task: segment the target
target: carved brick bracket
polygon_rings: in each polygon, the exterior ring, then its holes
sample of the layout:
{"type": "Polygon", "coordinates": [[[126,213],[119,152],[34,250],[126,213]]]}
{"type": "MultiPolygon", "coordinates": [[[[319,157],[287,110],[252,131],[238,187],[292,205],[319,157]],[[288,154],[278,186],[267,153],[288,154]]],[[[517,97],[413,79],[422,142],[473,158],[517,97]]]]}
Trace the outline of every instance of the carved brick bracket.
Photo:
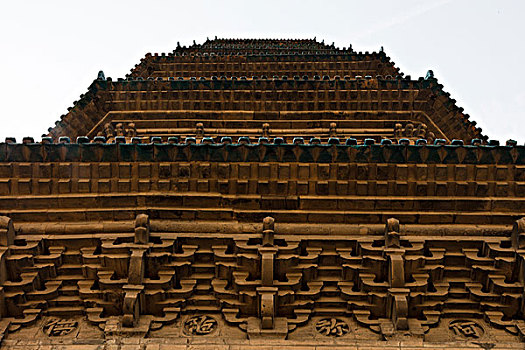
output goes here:
{"type": "MultiPolygon", "coordinates": [[[[443,318],[452,318],[459,312],[453,298],[462,297],[462,302],[479,305],[477,309],[469,308],[478,317],[483,315],[487,323],[519,336],[524,328],[518,319],[523,303],[523,254],[517,243],[512,244],[507,238],[486,242],[478,242],[458,249],[431,245],[423,238],[401,235],[398,220],[388,219],[383,237],[370,236],[330,242],[275,234],[273,218],[265,218],[262,229],[257,234],[239,234],[234,237],[205,239],[190,237],[161,238],[150,233],[147,215],[138,215],[134,229],[126,235],[108,236],[78,250],[40,240],[28,241],[18,238],[16,243],[3,248],[2,261],[7,271],[0,295],[3,304],[2,315],[12,331],[37,320],[40,315],[58,316],[63,310],[55,306],[62,294],[78,292],[79,305],[73,310],[78,314],[84,314],[90,322],[99,326],[109,336],[123,334],[144,334],[176,321],[179,315],[198,312],[221,313],[227,323],[235,325],[246,332],[249,338],[266,337],[284,338],[297,327],[307,324],[312,316],[336,315],[353,316],[357,323],[389,339],[409,333],[420,338],[443,318]],[[69,268],[82,274],[75,282],[67,281],[69,268]],[[446,259],[454,259],[454,267],[445,272],[446,259]],[[78,261],[79,265],[68,265],[67,261],[78,261]]],[[[520,223],[518,219],[511,242],[520,242],[520,223]]]]}

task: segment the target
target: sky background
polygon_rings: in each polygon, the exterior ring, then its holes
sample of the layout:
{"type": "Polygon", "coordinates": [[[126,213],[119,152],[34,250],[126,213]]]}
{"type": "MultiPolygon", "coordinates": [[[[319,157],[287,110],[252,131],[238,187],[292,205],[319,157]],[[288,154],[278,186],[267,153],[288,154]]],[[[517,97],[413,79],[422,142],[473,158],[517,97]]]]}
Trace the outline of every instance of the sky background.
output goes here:
{"type": "Polygon", "coordinates": [[[114,79],[125,76],[147,52],[172,52],[178,41],[183,45],[190,45],[194,39],[199,43],[215,36],[226,38],[314,38],[345,48],[351,43],[355,51],[378,51],[381,46],[403,72],[416,80],[431,68],[444,87],[491,139],[517,139],[521,145],[525,140],[525,24],[525,0],[423,0],[353,1],[308,0],[222,1],[114,0],[66,1],[0,0],[0,65],[2,80],[0,84],[0,141],[7,136],[32,136],[38,140],[89,86],[100,70],[114,79]]]}

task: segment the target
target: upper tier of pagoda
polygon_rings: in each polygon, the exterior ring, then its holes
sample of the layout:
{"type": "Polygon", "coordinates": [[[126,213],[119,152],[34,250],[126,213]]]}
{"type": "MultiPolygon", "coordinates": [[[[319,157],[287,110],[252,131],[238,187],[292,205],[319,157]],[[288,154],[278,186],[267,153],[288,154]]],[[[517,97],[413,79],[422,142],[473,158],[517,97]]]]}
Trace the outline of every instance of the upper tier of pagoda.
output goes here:
{"type": "Polygon", "coordinates": [[[128,77],[177,77],[248,76],[301,76],[305,75],[350,76],[382,75],[387,76],[403,75],[390,59],[383,51],[370,53],[355,52],[350,48],[337,49],[333,44],[329,46],[315,40],[265,39],[216,39],[207,41],[203,44],[194,44],[189,47],[178,46],[172,53],[148,54],[131,71],[128,77]]]}
{"type": "Polygon", "coordinates": [[[313,39],[216,39],[185,47],[179,46],[170,54],[147,54],[127,77],[114,81],[101,75],[89,88],[88,92],[50,129],[48,135],[56,140],[62,135],[74,139],[79,136],[104,137],[107,142],[113,142],[118,135],[130,143],[132,137],[156,138],[157,142],[195,138],[198,143],[204,138],[213,143],[220,143],[223,138],[230,139],[235,143],[241,138],[249,143],[256,143],[260,136],[267,139],[280,138],[286,143],[296,139],[327,141],[331,138],[354,139],[360,144],[367,139],[377,142],[387,139],[397,144],[402,138],[415,145],[419,139],[432,143],[437,139],[447,143],[457,138],[469,143],[475,139],[488,140],[481,132],[438,82],[431,72],[425,77],[415,80],[404,76],[384,52],[356,52],[351,49],[340,49],[313,39]]]}
{"type": "Polygon", "coordinates": [[[272,55],[256,56],[234,55],[212,56],[179,55],[175,56],[157,55],[148,54],[141,62],[132,69],[128,77],[182,77],[186,78],[197,77],[208,77],[217,76],[238,77],[245,76],[250,78],[254,76],[288,76],[288,77],[309,75],[314,76],[348,76],[352,77],[372,75],[393,76],[402,75],[399,71],[384,53],[361,54],[357,53],[349,53],[345,55],[324,54],[320,55],[313,54],[295,55],[272,55]]]}
{"type": "Polygon", "coordinates": [[[347,50],[341,50],[333,45],[328,45],[323,42],[319,42],[315,39],[220,39],[216,38],[212,40],[208,39],[202,44],[197,44],[194,40],[193,45],[187,47],[178,45],[173,54],[205,53],[218,55],[225,54],[291,54],[341,52],[347,50]]]}

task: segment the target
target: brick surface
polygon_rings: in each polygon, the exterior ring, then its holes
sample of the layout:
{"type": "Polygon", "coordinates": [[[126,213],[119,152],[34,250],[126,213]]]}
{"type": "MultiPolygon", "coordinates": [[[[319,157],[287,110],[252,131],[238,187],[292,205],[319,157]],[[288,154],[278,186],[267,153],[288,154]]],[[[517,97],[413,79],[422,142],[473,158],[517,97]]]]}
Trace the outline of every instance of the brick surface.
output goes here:
{"type": "Polygon", "coordinates": [[[352,349],[477,348],[476,341],[497,348],[520,348],[522,339],[524,286],[525,217],[525,146],[487,144],[487,139],[429,71],[424,79],[404,78],[385,52],[355,52],[312,40],[255,40],[213,39],[165,54],[146,55],[126,79],[107,80],[102,73],[40,142],[26,138],[21,144],[9,139],[0,144],[0,334],[5,338],[2,349],[46,349],[119,350],[352,349]]]}

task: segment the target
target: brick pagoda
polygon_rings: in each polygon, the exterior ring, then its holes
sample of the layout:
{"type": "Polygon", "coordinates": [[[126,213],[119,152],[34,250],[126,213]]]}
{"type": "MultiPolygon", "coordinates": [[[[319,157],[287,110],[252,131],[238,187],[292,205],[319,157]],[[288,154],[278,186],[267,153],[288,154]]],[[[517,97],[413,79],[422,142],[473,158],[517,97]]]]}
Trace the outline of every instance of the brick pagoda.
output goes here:
{"type": "Polygon", "coordinates": [[[406,77],[384,52],[363,53],[313,40],[214,39],[165,54],[147,54],[124,79],[113,80],[100,72],[98,77],[41,140],[8,138],[0,146],[0,332],[4,349],[167,349],[255,349],[262,345],[275,349],[446,348],[523,349],[525,337],[525,218],[525,148],[510,139],[505,145],[489,140],[430,72],[423,78],[406,77]]]}

